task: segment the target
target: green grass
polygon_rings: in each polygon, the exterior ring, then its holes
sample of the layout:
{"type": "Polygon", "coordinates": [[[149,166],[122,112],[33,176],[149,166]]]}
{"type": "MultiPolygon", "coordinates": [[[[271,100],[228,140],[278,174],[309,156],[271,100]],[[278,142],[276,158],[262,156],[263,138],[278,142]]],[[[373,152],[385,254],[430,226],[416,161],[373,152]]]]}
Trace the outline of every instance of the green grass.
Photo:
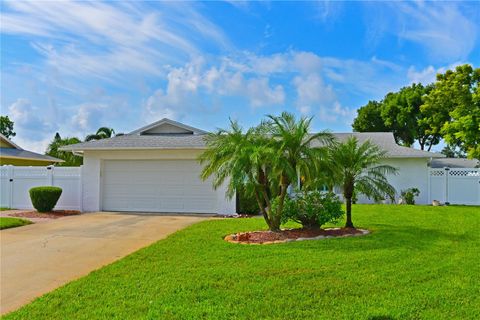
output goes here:
{"type": "Polygon", "coordinates": [[[11,210],[11,208],[7,207],[0,207],[0,211],[4,211],[11,210]]]}
{"type": "Polygon", "coordinates": [[[0,230],[4,229],[13,228],[30,224],[32,223],[30,221],[18,218],[8,217],[0,217],[0,230]]]}
{"type": "Polygon", "coordinates": [[[259,246],[232,244],[221,240],[224,235],[238,231],[265,229],[262,219],[228,219],[204,222],[194,225],[112,264],[52,292],[9,315],[4,319],[480,319],[480,207],[446,207],[355,205],[353,211],[354,223],[359,227],[371,229],[372,234],[363,237],[321,240],[259,246]]]}

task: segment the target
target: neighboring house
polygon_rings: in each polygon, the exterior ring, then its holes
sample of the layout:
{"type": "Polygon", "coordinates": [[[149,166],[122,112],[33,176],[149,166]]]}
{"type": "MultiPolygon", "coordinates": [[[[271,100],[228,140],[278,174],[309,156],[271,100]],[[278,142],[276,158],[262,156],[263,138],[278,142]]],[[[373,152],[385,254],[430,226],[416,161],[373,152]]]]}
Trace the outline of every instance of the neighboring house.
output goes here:
{"type": "MultiPolygon", "coordinates": [[[[201,167],[197,160],[198,156],[205,150],[205,131],[167,119],[164,119],[124,135],[62,147],[62,150],[83,154],[84,160],[82,177],[83,201],[83,211],[119,211],[232,214],[236,212],[235,200],[225,198],[225,186],[213,190],[211,180],[203,182],[200,178],[201,167]]],[[[422,204],[428,204],[428,163],[432,158],[443,157],[443,155],[400,146],[396,144],[392,133],[340,133],[334,135],[341,141],[352,135],[356,136],[361,142],[370,140],[388,152],[387,163],[399,168],[399,175],[390,177],[391,182],[399,193],[401,189],[415,187],[422,191],[416,202],[422,204]]]]}
{"type": "Polygon", "coordinates": [[[63,162],[63,160],[46,155],[44,155],[25,150],[20,147],[7,138],[2,134],[0,134],[0,165],[30,166],[44,166],[51,165],[56,163],[63,162]]]}

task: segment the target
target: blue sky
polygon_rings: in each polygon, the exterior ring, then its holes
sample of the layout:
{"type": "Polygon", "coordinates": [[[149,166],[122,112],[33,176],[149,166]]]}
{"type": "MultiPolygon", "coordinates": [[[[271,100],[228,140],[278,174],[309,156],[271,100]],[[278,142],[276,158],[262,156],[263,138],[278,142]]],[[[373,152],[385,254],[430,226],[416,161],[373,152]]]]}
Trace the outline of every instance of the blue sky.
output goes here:
{"type": "Polygon", "coordinates": [[[102,126],[111,126],[118,132],[128,132],[148,123],[167,117],[207,130],[227,126],[229,117],[239,120],[245,127],[258,123],[262,116],[287,110],[300,115],[314,116],[314,130],[329,129],[336,132],[349,132],[357,108],[372,99],[379,99],[389,92],[414,82],[431,83],[437,73],[463,63],[480,66],[480,2],[166,2],[36,2],[2,1],[1,6],[1,114],[7,114],[14,120],[17,136],[14,140],[25,148],[42,152],[57,130],[63,136],[84,136],[102,126]]]}

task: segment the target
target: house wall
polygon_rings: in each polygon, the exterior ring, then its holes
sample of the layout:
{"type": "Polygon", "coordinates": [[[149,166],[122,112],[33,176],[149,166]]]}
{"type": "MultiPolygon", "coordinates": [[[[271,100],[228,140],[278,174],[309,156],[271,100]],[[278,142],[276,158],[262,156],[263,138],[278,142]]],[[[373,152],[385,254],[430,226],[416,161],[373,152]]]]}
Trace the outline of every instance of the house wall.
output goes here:
{"type": "MultiPolygon", "coordinates": [[[[389,158],[383,162],[394,167],[395,167],[399,170],[397,175],[389,175],[388,178],[389,182],[393,185],[396,191],[396,201],[399,199],[401,190],[415,187],[420,190],[420,194],[416,199],[416,204],[429,204],[428,193],[429,195],[428,174],[428,158],[389,158]]],[[[368,199],[363,196],[358,196],[358,203],[372,203],[373,201],[368,199]]]]}
{"type": "Polygon", "coordinates": [[[185,133],[191,133],[191,131],[175,126],[165,123],[163,124],[146,131],[143,133],[152,134],[158,134],[169,133],[167,134],[178,133],[182,134],[185,133]]]}
{"type": "MultiPolygon", "coordinates": [[[[101,187],[102,183],[101,178],[101,174],[104,160],[168,160],[196,160],[203,150],[160,150],[139,150],[123,151],[119,150],[105,151],[84,151],[83,178],[83,207],[84,211],[98,211],[102,210],[101,206],[102,192],[101,187]]],[[[226,198],[225,193],[226,187],[222,186],[216,190],[217,194],[217,213],[226,214],[236,214],[235,197],[231,199],[226,198]]]]}

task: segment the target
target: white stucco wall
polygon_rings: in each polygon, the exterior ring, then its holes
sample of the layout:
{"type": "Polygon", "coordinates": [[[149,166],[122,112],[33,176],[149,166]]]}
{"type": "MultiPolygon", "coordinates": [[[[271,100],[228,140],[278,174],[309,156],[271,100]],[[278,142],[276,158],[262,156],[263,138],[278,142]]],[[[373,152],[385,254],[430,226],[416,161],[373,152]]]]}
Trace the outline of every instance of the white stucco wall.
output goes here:
{"type": "MultiPolygon", "coordinates": [[[[84,151],[83,179],[83,209],[88,212],[93,211],[102,211],[101,190],[102,182],[101,174],[104,160],[158,160],[167,159],[196,160],[203,150],[160,150],[142,150],[120,151],[116,150],[108,151],[84,151]]],[[[228,199],[225,194],[226,187],[222,186],[216,190],[217,196],[217,214],[236,214],[235,197],[228,199]]]]}
{"type": "MultiPolygon", "coordinates": [[[[395,167],[399,170],[397,175],[389,175],[388,178],[389,182],[393,185],[396,191],[396,201],[399,199],[401,190],[415,187],[420,190],[420,194],[416,199],[416,204],[429,204],[428,195],[428,158],[391,158],[384,161],[384,163],[395,167]]],[[[358,196],[358,203],[371,203],[374,201],[367,199],[363,196],[358,196]]]]}

